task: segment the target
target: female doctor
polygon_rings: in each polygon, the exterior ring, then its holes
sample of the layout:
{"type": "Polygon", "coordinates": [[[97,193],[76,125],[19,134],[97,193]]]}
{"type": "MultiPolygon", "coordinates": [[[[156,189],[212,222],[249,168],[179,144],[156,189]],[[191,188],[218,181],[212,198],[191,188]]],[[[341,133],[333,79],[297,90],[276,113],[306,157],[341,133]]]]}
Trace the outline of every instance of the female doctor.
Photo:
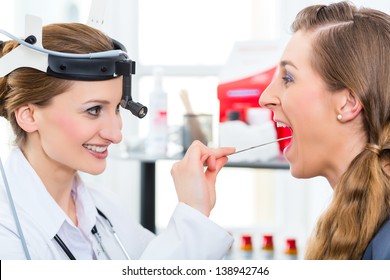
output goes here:
{"type": "MultiPolygon", "coordinates": [[[[224,256],[232,242],[231,235],[207,218],[215,203],[215,181],[218,172],[227,161],[226,155],[234,151],[230,148],[210,150],[198,142],[191,146],[183,160],[174,165],[172,173],[179,202],[165,231],[156,236],[131,219],[119,205],[118,200],[105,189],[95,189],[85,186],[78,173],[80,171],[97,175],[105,170],[109,145],[118,143],[122,140],[120,108],[125,77],[120,75],[98,80],[88,76],[88,69],[80,68],[83,74],[66,77],[52,71],[44,71],[25,66],[17,67],[0,78],[0,115],[8,119],[15,134],[16,147],[11,153],[5,165],[5,174],[19,221],[13,217],[10,199],[6,195],[5,188],[1,187],[0,206],[0,259],[203,259],[218,259],[224,256]],[[22,231],[18,231],[18,221],[22,231]]],[[[44,49],[65,53],[83,54],[113,50],[117,42],[98,31],[84,24],[51,24],[43,28],[42,41],[44,49]]],[[[0,61],[7,58],[12,65],[12,53],[19,47],[17,41],[0,42],[0,61]]]]}

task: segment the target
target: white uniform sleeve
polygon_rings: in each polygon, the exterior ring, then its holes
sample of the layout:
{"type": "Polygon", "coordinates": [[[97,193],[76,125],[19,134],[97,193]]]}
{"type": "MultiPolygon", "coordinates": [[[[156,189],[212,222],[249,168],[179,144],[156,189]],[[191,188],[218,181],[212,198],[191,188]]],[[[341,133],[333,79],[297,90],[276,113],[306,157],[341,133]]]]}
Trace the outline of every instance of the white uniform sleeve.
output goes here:
{"type": "Polygon", "coordinates": [[[179,203],[174,211],[166,230],[153,239],[147,246],[140,258],[145,259],[221,259],[227,252],[233,241],[232,236],[227,232],[198,211],[183,203],[179,203]]]}

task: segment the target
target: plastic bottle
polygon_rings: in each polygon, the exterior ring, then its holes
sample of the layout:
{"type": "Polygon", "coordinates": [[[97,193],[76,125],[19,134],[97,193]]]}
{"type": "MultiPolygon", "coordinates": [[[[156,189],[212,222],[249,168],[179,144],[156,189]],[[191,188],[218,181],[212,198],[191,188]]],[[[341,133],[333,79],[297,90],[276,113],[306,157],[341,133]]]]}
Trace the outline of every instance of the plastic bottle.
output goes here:
{"type": "Polygon", "coordinates": [[[149,97],[148,115],[149,117],[149,129],[145,144],[145,153],[152,155],[165,156],[167,151],[168,137],[167,110],[167,95],[163,88],[162,71],[161,67],[154,69],[154,88],[149,97]]]}
{"type": "Polygon", "coordinates": [[[273,236],[271,235],[263,235],[263,240],[261,250],[261,254],[263,259],[268,259],[266,260],[274,259],[274,251],[273,236]]]}
{"type": "Polygon", "coordinates": [[[240,245],[242,259],[253,259],[253,250],[252,237],[249,235],[242,235],[241,238],[241,247],[240,245]]]}
{"type": "Polygon", "coordinates": [[[284,253],[285,253],[286,259],[291,260],[297,260],[298,256],[298,253],[296,244],[296,240],[294,239],[286,239],[286,245],[284,253]]]}

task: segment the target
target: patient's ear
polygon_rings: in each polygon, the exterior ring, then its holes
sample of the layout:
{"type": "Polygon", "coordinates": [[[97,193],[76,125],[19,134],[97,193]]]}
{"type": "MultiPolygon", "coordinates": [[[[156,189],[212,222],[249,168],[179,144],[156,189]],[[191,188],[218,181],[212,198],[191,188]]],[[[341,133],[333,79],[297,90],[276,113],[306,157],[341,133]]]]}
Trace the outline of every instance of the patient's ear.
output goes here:
{"type": "Polygon", "coordinates": [[[342,114],[342,120],[339,121],[345,122],[350,121],[356,118],[362,110],[363,107],[361,102],[357,96],[352,92],[346,89],[344,89],[341,95],[341,98],[339,98],[340,104],[339,102],[338,114],[342,114]]]}
{"type": "Polygon", "coordinates": [[[37,130],[37,124],[34,115],[34,106],[30,105],[24,105],[15,110],[15,117],[18,124],[24,131],[29,132],[33,132],[37,130]]]}

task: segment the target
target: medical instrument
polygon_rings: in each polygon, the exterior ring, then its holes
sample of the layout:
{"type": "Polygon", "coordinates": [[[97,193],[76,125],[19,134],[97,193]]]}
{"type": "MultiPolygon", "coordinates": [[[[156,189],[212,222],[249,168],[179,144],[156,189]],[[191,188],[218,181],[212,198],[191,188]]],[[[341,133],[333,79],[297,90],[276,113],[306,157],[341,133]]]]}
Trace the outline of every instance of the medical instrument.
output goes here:
{"type": "Polygon", "coordinates": [[[229,156],[239,153],[243,152],[260,147],[270,144],[280,141],[292,138],[292,136],[287,136],[289,137],[285,137],[281,138],[271,141],[257,145],[247,148],[234,152],[228,155],[229,156]]]}
{"type": "Polygon", "coordinates": [[[5,55],[0,60],[0,77],[5,76],[17,69],[23,67],[33,68],[46,73],[48,75],[63,79],[89,81],[98,81],[110,79],[123,76],[122,97],[120,104],[123,108],[129,110],[131,113],[139,118],[143,118],[147,113],[147,107],[137,102],[133,101],[131,93],[131,75],[135,74],[135,62],[128,58],[125,47],[119,42],[111,38],[115,50],[113,50],[84,54],[80,54],[60,52],[45,49],[42,45],[42,23],[40,18],[29,15],[26,18],[26,33],[28,30],[25,41],[1,29],[0,32],[19,43],[20,45],[5,55]]]}
{"type": "Polygon", "coordinates": [[[97,208],[98,214],[104,218],[108,223],[110,226],[110,230],[112,233],[118,244],[128,260],[130,260],[130,258],[122,243],[119,238],[115,231],[113,226],[109,219],[97,208]]]}
{"type": "MultiPolygon", "coordinates": [[[[130,258],[122,243],[116,233],[112,224],[102,211],[97,208],[96,209],[97,211],[100,216],[104,218],[104,220],[108,223],[110,227],[110,231],[113,235],[117,243],[128,260],[130,260],[130,258]]],[[[70,250],[58,235],[57,233],[54,237],[54,239],[65,253],[71,261],[72,260],[76,260],[76,259],[70,250]]],[[[107,257],[108,259],[112,259],[111,258],[108,253],[103,244],[102,241],[101,237],[97,229],[96,225],[95,224],[91,230],[91,232],[95,237],[99,245],[103,252],[107,257]]]]}
{"type": "Polygon", "coordinates": [[[59,236],[56,234],[54,237],[54,239],[59,245],[65,253],[69,258],[71,260],[76,260],[76,259],[69,249],[59,236]]]}
{"type": "Polygon", "coordinates": [[[10,202],[10,206],[12,214],[14,218],[18,233],[20,237],[23,249],[27,260],[31,260],[31,258],[22,229],[20,224],[12,196],[8,183],[5,173],[5,171],[0,157],[0,167],[3,180],[9,202],[10,202]]]}
{"type": "Polygon", "coordinates": [[[95,237],[101,248],[103,252],[107,257],[108,259],[112,259],[111,258],[108,254],[108,253],[103,245],[102,239],[100,234],[97,229],[96,225],[94,225],[91,231],[91,232],[95,237]]]}

